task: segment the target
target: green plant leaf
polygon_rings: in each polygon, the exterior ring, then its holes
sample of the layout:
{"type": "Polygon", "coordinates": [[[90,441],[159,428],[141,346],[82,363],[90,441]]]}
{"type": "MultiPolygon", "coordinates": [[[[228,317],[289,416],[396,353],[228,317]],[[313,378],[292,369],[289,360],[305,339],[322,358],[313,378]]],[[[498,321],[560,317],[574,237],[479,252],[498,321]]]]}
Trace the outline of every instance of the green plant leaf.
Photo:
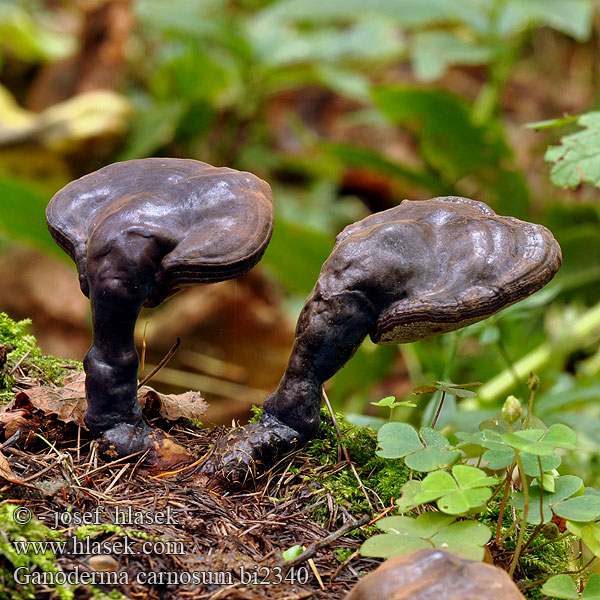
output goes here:
{"type": "Polygon", "coordinates": [[[423,449],[423,445],[414,427],[406,423],[387,423],[381,427],[378,433],[378,443],[381,449],[377,451],[377,455],[386,458],[402,458],[409,454],[423,449]]]}
{"type": "Polygon", "coordinates": [[[534,122],[527,123],[524,127],[528,129],[541,130],[557,128],[560,128],[573,123],[577,121],[580,117],[580,115],[571,115],[558,118],[545,120],[534,122]]]}
{"type": "Polygon", "coordinates": [[[541,588],[541,592],[546,595],[558,598],[571,599],[578,599],[579,595],[575,587],[573,580],[566,574],[560,574],[552,577],[545,582],[541,588]]]}
{"type": "Polygon", "coordinates": [[[376,402],[371,402],[372,405],[382,407],[387,407],[391,409],[402,406],[413,407],[417,406],[413,403],[405,401],[401,401],[397,402],[394,396],[388,396],[376,402]]]}
{"type": "Polygon", "coordinates": [[[386,533],[369,538],[361,547],[361,555],[388,558],[392,556],[407,554],[417,549],[434,547],[449,550],[472,560],[482,560],[484,551],[483,546],[491,537],[491,530],[481,523],[474,521],[463,521],[456,523],[454,517],[439,512],[432,511],[420,514],[416,519],[404,516],[386,517],[377,522],[378,527],[386,533]]]}
{"type": "Polygon", "coordinates": [[[535,455],[542,456],[547,456],[553,454],[555,448],[576,449],[576,435],[574,431],[566,425],[560,424],[554,424],[546,431],[539,429],[529,429],[505,434],[501,437],[506,444],[522,452],[528,452],[535,455]]]}
{"type": "Polygon", "coordinates": [[[561,448],[573,450],[577,449],[576,440],[576,434],[571,428],[561,423],[557,423],[552,425],[544,435],[542,441],[544,444],[548,444],[555,448],[561,448]]]}
{"type": "Polygon", "coordinates": [[[13,239],[20,239],[54,255],[63,258],[64,254],[55,243],[48,232],[44,216],[46,206],[52,195],[49,191],[28,181],[0,173],[0,209],[2,217],[0,226],[3,232],[13,239]]]}
{"type": "Polygon", "coordinates": [[[576,122],[584,129],[563,137],[560,146],[549,146],[544,159],[553,165],[551,169],[551,181],[557,186],[563,188],[576,188],[585,182],[600,188],[600,110],[583,114],[576,122]]]}
{"type": "Polygon", "coordinates": [[[600,518],[600,496],[592,495],[585,495],[572,498],[554,504],[552,508],[555,514],[560,517],[571,521],[584,522],[594,521],[600,518]]]}
{"type": "Polygon", "coordinates": [[[462,398],[473,398],[478,397],[476,393],[465,388],[482,385],[480,382],[474,382],[463,384],[455,384],[448,382],[441,382],[439,381],[434,384],[430,384],[416,387],[412,391],[413,394],[418,395],[432,393],[436,391],[441,391],[454,396],[462,398]]]}
{"type": "Polygon", "coordinates": [[[488,468],[495,471],[505,469],[513,462],[515,455],[514,450],[511,448],[507,446],[486,451],[481,458],[487,463],[488,468]]]}
{"type": "Polygon", "coordinates": [[[600,574],[594,573],[589,578],[585,585],[584,591],[581,597],[584,600],[600,600],[600,574]]]}
{"type": "Polygon", "coordinates": [[[188,105],[185,101],[173,99],[167,102],[154,103],[144,110],[139,112],[133,117],[129,134],[125,145],[118,156],[118,160],[127,160],[147,157],[151,155],[161,146],[172,139],[173,134],[184,115],[188,105]]]}
{"type": "Polygon", "coordinates": [[[296,558],[301,555],[303,551],[303,547],[300,545],[295,545],[282,552],[282,556],[285,561],[290,561],[296,558]]]}
{"type": "Polygon", "coordinates": [[[433,81],[443,76],[449,66],[454,65],[478,65],[487,63],[492,55],[490,48],[473,41],[463,39],[452,31],[440,30],[427,30],[416,32],[412,38],[411,49],[412,64],[416,78],[422,81],[433,81]]]}
{"type": "Polygon", "coordinates": [[[414,470],[422,472],[428,472],[446,466],[453,464],[460,458],[461,454],[458,450],[452,450],[452,446],[442,434],[428,427],[422,427],[420,433],[424,445],[423,449],[408,455],[405,459],[406,466],[414,470]]]}
{"type": "Polygon", "coordinates": [[[402,494],[400,498],[397,502],[398,512],[407,512],[420,504],[415,499],[416,495],[421,492],[421,481],[417,480],[409,480],[403,485],[401,490],[402,494]]]}
{"type": "Polygon", "coordinates": [[[416,518],[404,516],[399,516],[385,517],[377,521],[377,525],[383,532],[418,536],[424,538],[430,538],[455,520],[455,517],[434,511],[423,513],[416,518]]]}
{"type": "Polygon", "coordinates": [[[561,457],[556,453],[541,457],[542,473],[540,473],[538,460],[538,456],[526,452],[521,454],[521,458],[524,468],[526,474],[532,477],[538,477],[545,472],[550,471],[559,467],[561,463],[561,457]]]}
{"type": "Polygon", "coordinates": [[[580,523],[571,521],[567,521],[566,526],[568,531],[569,531],[581,539],[587,547],[595,556],[600,557],[600,526],[596,523],[580,523]]]}
{"type": "Polygon", "coordinates": [[[443,512],[454,515],[464,514],[475,508],[481,507],[491,496],[492,490],[488,487],[497,484],[497,479],[493,477],[488,477],[485,472],[475,467],[464,465],[455,465],[452,469],[452,475],[444,471],[436,471],[428,475],[421,483],[421,492],[415,495],[414,500],[420,503],[425,503],[437,500],[438,506],[443,512]]]}
{"type": "Polygon", "coordinates": [[[484,545],[491,539],[491,530],[485,525],[477,521],[470,521],[466,520],[455,523],[447,527],[434,536],[433,540],[435,547],[449,550],[471,560],[481,561],[484,556],[484,545]]]}
{"type": "MultiPolygon", "coordinates": [[[[555,479],[555,492],[543,492],[543,523],[550,521],[552,517],[552,512],[557,504],[572,496],[582,488],[583,482],[579,477],[567,475],[555,479]]],[[[541,523],[540,506],[540,488],[537,486],[530,486],[529,493],[530,495],[528,517],[528,523],[537,524],[541,523]]],[[[524,507],[524,496],[522,492],[517,492],[513,497],[511,504],[517,510],[522,512],[524,507]]]]}
{"type": "Polygon", "coordinates": [[[593,0],[507,0],[503,5],[503,9],[500,13],[497,25],[499,34],[506,37],[514,35],[525,29],[541,25],[546,25],[582,41],[588,38],[591,32],[594,10],[593,0]]]}
{"type": "Polygon", "coordinates": [[[427,472],[454,463],[460,456],[460,452],[452,449],[451,445],[443,435],[431,428],[422,428],[419,435],[411,425],[404,423],[389,423],[381,427],[378,433],[378,442],[380,449],[376,454],[384,458],[404,458],[407,466],[412,469],[422,472],[427,472]]]}
{"type": "Polygon", "coordinates": [[[324,233],[280,218],[276,223],[271,241],[261,262],[270,271],[274,273],[278,280],[291,292],[304,295],[309,292],[318,276],[321,266],[331,251],[333,244],[333,236],[324,233]]]}
{"type": "Polygon", "coordinates": [[[394,533],[375,535],[366,540],[362,545],[360,551],[362,556],[371,557],[389,558],[393,556],[397,556],[411,553],[426,548],[432,548],[433,544],[427,541],[417,537],[405,535],[399,535],[394,533]]]}
{"type": "Polygon", "coordinates": [[[373,96],[375,104],[392,123],[408,130],[417,138],[420,152],[426,164],[439,173],[443,181],[452,185],[468,176],[483,191],[485,199],[492,203],[495,209],[519,216],[525,216],[529,193],[523,175],[511,167],[511,151],[504,138],[500,124],[495,122],[478,123],[474,121],[470,103],[459,96],[440,90],[398,86],[387,86],[374,89],[373,96]]]}

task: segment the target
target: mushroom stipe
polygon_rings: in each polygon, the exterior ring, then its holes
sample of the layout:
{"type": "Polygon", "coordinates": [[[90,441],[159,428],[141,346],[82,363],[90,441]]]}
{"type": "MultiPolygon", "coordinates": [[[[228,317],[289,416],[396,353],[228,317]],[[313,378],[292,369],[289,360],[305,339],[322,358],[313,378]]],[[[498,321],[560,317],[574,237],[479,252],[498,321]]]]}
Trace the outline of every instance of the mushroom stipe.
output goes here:
{"type": "MultiPolygon", "coordinates": [[[[545,227],[497,215],[485,204],[461,197],[445,197],[422,201],[407,201],[348,226],[337,238],[335,246],[301,312],[288,365],[276,392],[266,399],[261,421],[235,430],[221,440],[203,466],[203,472],[231,483],[240,483],[287,452],[297,448],[317,433],[323,384],[349,360],[367,335],[378,344],[406,343],[465,327],[533,293],[548,283],[561,265],[560,247],[545,227]]],[[[144,425],[136,398],[138,359],[133,340],[135,322],[142,306],[154,306],[183,287],[237,277],[259,262],[273,231],[270,186],[253,175],[190,160],[153,158],[113,164],[67,185],[50,202],[46,215],[53,239],[76,261],[82,291],[91,299],[94,340],[84,362],[88,407],[86,423],[108,453],[123,456],[148,448],[156,461],[161,461],[162,435],[144,425]]]]}
{"type": "Polygon", "coordinates": [[[257,465],[273,462],[275,456],[302,444],[315,435],[318,429],[323,383],[334,375],[352,356],[367,335],[378,344],[406,343],[458,329],[483,319],[504,307],[528,296],[550,281],[561,265],[561,248],[546,228],[509,217],[498,216],[485,204],[461,197],[444,197],[423,201],[404,201],[396,207],[370,216],[345,228],[338,236],[333,251],[324,264],[316,284],[305,303],[298,320],[294,344],[285,373],[276,392],[265,401],[262,421],[238,430],[218,444],[204,472],[232,482],[243,481],[257,465]]]}

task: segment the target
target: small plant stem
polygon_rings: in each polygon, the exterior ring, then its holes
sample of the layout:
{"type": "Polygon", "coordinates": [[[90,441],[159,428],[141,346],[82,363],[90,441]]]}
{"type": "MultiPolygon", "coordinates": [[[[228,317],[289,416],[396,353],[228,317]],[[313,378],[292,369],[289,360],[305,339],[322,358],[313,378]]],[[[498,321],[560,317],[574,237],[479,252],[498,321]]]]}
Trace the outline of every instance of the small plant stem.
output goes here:
{"type": "Polygon", "coordinates": [[[537,458],[540,476],[540,523],[536,527],[530,536],[527,542],[523,547],[521,551],[521,555],[528,548],[534,539],[539,533],[544,525],[544,517],[543,494],[544,493],[543,486],[543,474],[541,460],[541,458],[538,454],[537,458]]]}
{"type": "Polygon", "coordinates": [[[170,361],[179,347],[181,341],[179,337],[177,337],[175,344],[172,346],[165,356],[155,368],[138,384],[138,389],[150,381],[155,374],[170,361]]]}
{"type": "Polygon", "coordinates": [[[517,525],[517,521],[513,521],[513,522],[498,541],[498,545],[501,545],[515,529],[517,525]]]}
{"type": "Polygon", "coordinates": [[[324,389],[323,388],[322,394],[332,419],[338,440],[340,446],[347,462],[350,467],[355,478],[372,511],[375,511],[366,489],[362,481],[359,476],[347,450],[343,443],[341,431],[328,397],[324,389]]]}
{"type": "MultiPolygon", "coordinates": [[[[480,451],[480,452],[476,466],[478,468],[479,468],[481,463],[484,451],[484,450],[483,446],[480,451]]],[[[495,497],[495,494],[494,495],[495,497]]]]}
{"type": "Polygon", "coordinates": [[[515,459],[517,463],[522,484],[522,488],[524,496],[524,501],[523,516],[521,522],[521,528],[519,533],[512,563],[509,571],[509,575],[512,579],[517,566],[524,538],[526,532],[528,512],[529,512],[529,485],[520,455],[519,451],[515,448],[515,459]]]}
{"type": "Polygon", "coordinates": [[[69,455],[60,452],[53,443],[48,440],[43,436],[37,433],[34,434],[48,445],[56,454],[59,462],[63,463],[68,470],[79,487],[82,485],[70,463],[68,459],[69,455]]]}
{"type": "MultiPolygon", "coordinates": [[[[530,588],[544,583],[553,576],[557,574],[565,574],[569,575],[578,574],[586,570],[598,557],[594,556],[581,569],[563,572],[550,575],[546,578],[527,583],[527,584],[519,588],[521,592],[530,588]]],[[[563,538],[557,538],[557,540],[546,542],[549,543],[553,543],[563,538]]],[[[544,598],[550,598],[548,595],[544,598]]]]}
{"type": "MultiPolygon", "coordinates": [[[[575,350],[586,344],[600,329],[600,302],[580,316],[574,325],[569,331],[569,335],[562,336],[555,341],[546,341],[513,364],[514,370],[520,378],[525,379],[531,371],[538,372],[552,362],[559,362],[575,350]]],[[[482,404],[487,404],[505,396],[513,386],[514,380],[512,373],[507,369],[481,387],[478,392],[479,399],[482,404]]]]}
{"type": "Polygon", "coordinates": [[[432,429],[436,429],[435,428],[437,421],[442,409],[446,394],[445,390],[444,392],[443,390],[442,394],[436,413],[432,422],[431,427],[432,429]]]}
{"type": "MultiPolygon", "coordinates": [[[[532,389],[530,392],[530,396],[528,406],[526,418],[524,424],[523,429],[527,429],[529,425],[530,419],[533,412],[534,403],[535,401],[536,391],[532,389]]],[[[540,474],[541,472],[541,460],[540,462],[540,474]]],[[[538,458],[539,460],[539,455],[538,458]]]]}
{"type": "Polygon", "coordinates": [[[515,460],[507,470],[506,482],[505,489],[499,510],[499,514],[497,528],[496,532],[495,543],[498,545],[500,541],[501,533],[501,528],[504,515],[505,508],[508,500],[508,495],[510,491],[510,483],[512,479],[512,473],[516,464],[515,460]]]}
{"type": "Polygon", "coordinates": [[[553,540],[549,540],[533,548],[529,548],[525,551],[523,550],[520,554],[528,554],[536,551],[546,546],[560,541],[564,539],[573,534],[567,532],[553,540]]]}
{"type": "Polygon", "coordinates": [[[544,525],[543,521],[541,523],[537,525],[533,532],[532,532],[530,537],[521,550],[521,555],[525,554],[532,542],[535,538],[540,532],[544,525]]]}

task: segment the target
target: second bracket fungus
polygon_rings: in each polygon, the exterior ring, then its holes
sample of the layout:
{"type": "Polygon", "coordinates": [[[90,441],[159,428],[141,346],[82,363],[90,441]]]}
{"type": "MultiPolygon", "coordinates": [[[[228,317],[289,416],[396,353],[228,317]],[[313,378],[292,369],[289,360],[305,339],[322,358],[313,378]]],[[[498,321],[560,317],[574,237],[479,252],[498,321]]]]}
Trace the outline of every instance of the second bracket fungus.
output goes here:
{"type": "Polygon", "coordinates": [[[260,259],[271,237],[273,220],[271,192],[269,185],[250,173],[215,167],[195,160],[152,158],[112,164],[68,184],[52,198],[46,213],[49,230],[55,240],[76,263],[82,292],[92,301],[93,343],[84,360],[88,406],[84,422],[109,454],[121,456],[148,449],[155,454],[165,447],[164,438],[144,423],[136,395],[137,387],[138,356],[134,344],[134,326],[142,306],[155,306],[187,285],[209,283],[234,278],[251,269],[260,259]]]}
{"type": "Polygon", "coordinates": [[[442,197],[423,201],[404,201],[396,207],[370,216],[349,226],[340,234],[299,317],[294,344],[285,373],[276,392],[266,400],[262,421],[234,431],[218,445],[205,467],[205,472],[233,481],[242,479],[260,463],[274,462],[276,456],[299,445],[315,435],[318,428],[323,383],[334,375],[352,356],[367,335],[378,344],[406,343],[458,329],[483,319],[504,307],[525,298],[548,283],[561,266],[560,246],[545,227],[498,215],[483,203],[460,197],[442,197]]]}

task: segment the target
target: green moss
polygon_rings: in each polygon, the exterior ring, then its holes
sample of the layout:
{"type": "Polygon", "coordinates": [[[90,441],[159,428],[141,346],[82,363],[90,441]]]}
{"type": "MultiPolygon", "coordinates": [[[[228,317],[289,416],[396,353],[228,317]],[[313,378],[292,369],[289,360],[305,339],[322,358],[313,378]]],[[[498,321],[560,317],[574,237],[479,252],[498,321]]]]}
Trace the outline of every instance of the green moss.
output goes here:
{"type": "Polygon", "coordinates": [[[0,313],[0,346],[4,347],[7,352],[6,363],[0,367],[0,401],[10,399],[14,378],[11,373],[17,364],[27,373],[31,372],[41,379],[43,383],[51,383],[60,384],[65,376],[73,371],[64,367],[64,365],[74,366],[78,369],[82,369],[82,364],[76,361],[62,359],[44,355],[38,346],[35,337],[28,332],[31,321],[27,319],[16,322],[4,313],[0,313]]]}
{"type": "MultiPolygon", "coordinates": [[[[14,515],[19,506],[15,504],[6,503],[0,507],[0,530],[2,534],[0,538],[0,582],[4,590],[11,593],[12,598],[18,600],[28,600],[36,598],[33,584],[16,584],[14,577],[14,571],[19,567],[25,567],[31,570],[35,568],[44,572],[56,573],[60,570],[57,564],[55,555],[48,549],[43,553],[30,551],[18,553],[16,544],[20,542],[35,541],[42,542],[46,540],[58,541],[62,539],[59,533],[48,528],[35,518],[22,525],[15,522],[14,515]]],[[[72,600],[74,593],[65,586],[57,584],[55,588],[58,597],[62,600],[72,600]]]]}
{"type": "MultiPolygon", "coordinates": [[[[346,448],[364,486],[368,488],[372,498],[376,494],[386,506],[400,495],[402,486],[409,477],[410,472],[401,460],[387,460],[376,456],[377,442],[377,434],[369,427],[360,427],[350,424],[340,412],[336,416],[342,436],[342,443],[346,448]]],[[[372,510],[351,469],[347,467],[330,476],[317,476],[310,478],[323,486],[325,492],[331,494],[336,502],[355,516],[372,510]]],[[[338,463],[338,448],[339,444],[336,430],[328,412],[323,410],[321,414],[321,423],[318,436],[307,445],[307,453],[321,465],[338,463]]],[[[330,517],[326,504],[315,508],[314,518],[324,521],[330,517]]]]}

